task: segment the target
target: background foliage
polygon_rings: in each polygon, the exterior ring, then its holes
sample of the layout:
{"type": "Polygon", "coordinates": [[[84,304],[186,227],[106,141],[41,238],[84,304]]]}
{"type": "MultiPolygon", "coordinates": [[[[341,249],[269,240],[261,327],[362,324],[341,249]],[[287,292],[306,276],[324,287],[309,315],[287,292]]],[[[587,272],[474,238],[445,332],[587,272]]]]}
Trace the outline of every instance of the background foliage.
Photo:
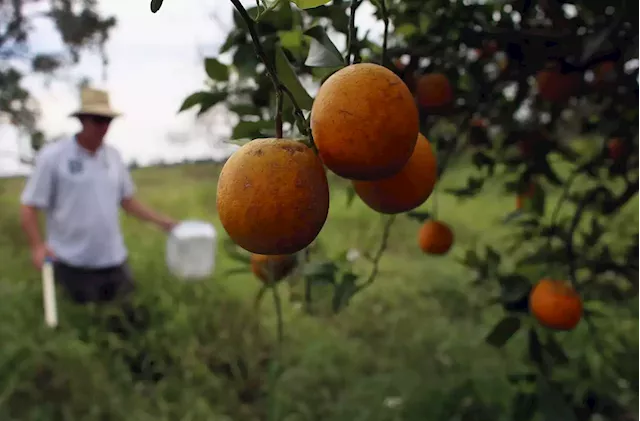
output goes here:
{"type": "MultiPolygon", "coordinates": [[[[285,344],[276,364],[273,329],[276,323],[272,306],[252,307],[262,286],[248,274],[247,257],[225,239],[214,278],[201,284],[182,284],[168,276],[160,263],[162,238],[146,227],[124,221],[132,262],[140,283],[139,304],[150,311],[151,328],[127,343],[103,331],[104,310],[76,308],[63,301],[61,330],[52,333],[42,328],[39,287],[29,268],[25,242],[16,224],[16,199],[23,181],[5,182],[1,198],[0,283],[7,301],[0,311],[0,391],[0,418],[11,420],[173,419],[400,420],[556,420],[637,419],[638,393],[638,230],[638,136],[637,21],[629,3],[529,1],[480,3],[451,1],[330,2],[311,8],[303,2],[267,1],[246,10],[256,22],[249,27],[238,13],[219,57],[206,59],[207,87],[185,99],[180,110],[197,107],[202,114],[219,104],[238,117],[232,136],[234,143],[275,134],[276,88],[256,54],[249,28],[255,29],[262,51],[288,93],[284,100],[285,134],[303,135],[314,91],[322,80],[345,64],[345,58],[383,63],[383,36],[353,24],[354,13],[370,13],[389,24],[385,62],[411,86],[422,73],[444,72],[454,87],[455,106],[435,113],[422,110],[421,129],[436,147],[441,175],[436,194],[420,209],[397,217],[392,226],[360,203],[346,181],[330,175],[332,205],[328,222],[316,243],[304,253],[302,267],[278,289],[289,293],[284,305],[285,344]],[[528,312],[527,296],[532,284],[544,276],[571,280],[585,299],[585,317],[573,332],[552,332],[537,325],[528,312]],[[535,74],[553,59],[566,71],[581,75],[580,91],[564,103],[549,103],[538,96],[535,74]],[[452,225],[457,243],[447,257],[424,256],[414,242],[419,223],[433,216],[452,225]],[[143,374],[132,378],[121,356],[145,351],[143,374]],[[535,183],[535,193],[515,210],[516,196],[535,183]],[[597,79],[600,63],[613,63],[613,76],[597,79]]],[[[219,168],[208,163],[174,168],[137,170],[135,176],[145,200],[180,218],[199,218],[216,223],[214,186],[219,168]]],[[[153,1],[152,10],[158,11],[162,1],[153,1]]]]}

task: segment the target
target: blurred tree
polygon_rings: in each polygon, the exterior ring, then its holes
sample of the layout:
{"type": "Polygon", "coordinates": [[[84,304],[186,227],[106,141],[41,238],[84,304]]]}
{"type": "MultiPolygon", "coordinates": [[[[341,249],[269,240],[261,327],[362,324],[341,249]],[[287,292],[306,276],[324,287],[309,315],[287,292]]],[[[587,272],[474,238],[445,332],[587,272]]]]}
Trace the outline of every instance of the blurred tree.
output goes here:
{"type": "MultiPolygon", "coordinates": [[[[546,420],[624,419],[637,404],[637,340],[596,326],[606,307],[621,312],[609,317],[637,318],[638,268],[638,232],[635,226],[615,227],[612,217],[638,196],[638,9],[625,0],[598,1],[532,0],[496,1],[452,0],[400,0],[266,1],[246,10],[233,1],[241,13],[234,13],[234,26],[220,50],[220,57],[205,59],[204,66],[210,80],[206,88],[185,98],[180,111],[197,107],[200,115],[221,102],[238,117],[231,138],[237,142],[275,135],[279,116],[276,110],[277,97],[285,92],[282,117],[287,135],[308,135],[308,116],[313,100],[308,93],[339,68],[358,61],[383,63],[397,73],[414,93],[421,112],[421,131],[436,146],[441,177],[453,160],[470,161],[476,170],[464,186],[441,191],[464,200],[479,195],[488,184],[501,183],[512,195],[523,195],[519,206],[504,221],[514,227],[502,243],[467,250],[461,261],[475,277],[476,292],[502,308],[504,319],[488,330],[487,343],[500,348],[519,331],[526,344],[526,362],[513,377],[512,415],[501,419],[528,420],[540,412],[546,420]],[[569,280],[585,302],[584,323],[594,339],[588,349],[566,349],[572,342],[560,343],[557,336],[531,319],[528,298],[533,285],[548,275],[569,280]],[[355,13],[364,4],[385,24],[385,36],[355,24],[355,13]],[[332,42],[340,37],[348,40],[344,52],[332,42]],[[556,202],[548,204],[549,192],[556,193],[556,202]]],[[[305,271],[305,284],[321,283],[334,286],[333,312],[339,312],[375,275],[363,282],[344,260],[312,261],[305,271]]],[[[475,419],[476,406],[447,415],[452,419],[475,419]]],[[[389,233],[385,228],[382,244],[372,259],[376,267],[389,233]]],[[[423,221],[431,217],[425,212],[409,212],[406,216],[423,221]]],[[[310,287],[305,290],[305,301],[311,299],[310,287]]]]}
{"type": "Polygon", "coordinates": [[[31,73],[51,74],[60,67],[77,63],[83,50],[95,50],[102,55],[104,65],[107,60],[104,49],[110,31],[116,24],[115,17],[101,17],[97,10],[97,0],[0,0],[0,124],[10,124],[30,136],[33,149],[38,150],[45,140],[38,128],[38,104],[21,82],[24,75],[31,73]],[[30,51],[29,34],[33,29],[33,23],[40,19],[50,20],[60,35],[66,50],[59,54],[34,54],[30,51]]]}

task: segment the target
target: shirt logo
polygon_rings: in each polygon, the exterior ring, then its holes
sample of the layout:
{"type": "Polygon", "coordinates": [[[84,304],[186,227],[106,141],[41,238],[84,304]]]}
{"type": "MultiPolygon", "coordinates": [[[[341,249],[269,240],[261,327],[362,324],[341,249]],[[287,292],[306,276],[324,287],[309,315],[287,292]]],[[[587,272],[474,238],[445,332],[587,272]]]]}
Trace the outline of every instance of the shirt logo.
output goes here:
{"type": "Polygon", "coordinates": [[[78,174],[82,172],[83,170],[83,165],[82,161],[75,159],[71,159],[68,163],[68,168],[70,173],[73,174],[78,174]]]}

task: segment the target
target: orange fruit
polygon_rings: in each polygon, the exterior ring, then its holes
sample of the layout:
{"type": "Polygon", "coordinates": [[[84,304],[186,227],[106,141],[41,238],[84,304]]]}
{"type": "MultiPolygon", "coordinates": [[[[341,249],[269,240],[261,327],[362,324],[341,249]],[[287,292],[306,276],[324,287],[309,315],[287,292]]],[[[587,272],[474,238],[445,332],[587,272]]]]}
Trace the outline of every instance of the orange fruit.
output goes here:
{"type": "Polygon", "coordinates": [[[607,143],[607,147],[609,156],[612,160],[616,161],[620,160],[623,156],[625,152],[625,146],[623,142],[620,138],[613,138],[607,143]]]}
{"type": "Polygon", "coordinates": [[[452,230],[443,222],[433,220],[429,220],[423,224],[418,234],[418,242],[420,247],[424,253],[441,255],[447,253],[451,247],[454,239],[452,230]]]}
{"type": "Polygon", "coordinates": [[[294,254],[282,255],[271,255],[251,254],[251,269],[256,277],[266,284],[278,282],[289,275],[297,265],[297,259],[294,254]]]}
{"type": "Polygon", "coordinates": [[[516,202],[516,209],[522,209],[525,200],[532,199],[534,196],[536,192],[536,188],[537,188],[536,184],[532,182],[525,191],[517,195],[516,202]]]}
{"type": "Polygon", "coordinates": [[[593,72],[594,76],[593,84],[600,86],[610,83],[614,82],[617,75],[616,76],[615,62],[610,61],[606,61],[598,64],[595,68],[593,72]]]}
{"type": "Polygon", "coordinates": [[[532,290],[529,297],[529,307],[531,312],[540,324],[547,327],[558,330],[571,330],[577,325],[582,317],[583,310],[583,306],[581,298],[572,286],[565,282],[546,278],[539,281],[532,290]]]}
{"type": "Polygon", "coordinates": [[[416,89],[417,93],[417,100],[419,105],[427,109],[435,109],[447,106],[453,102],[453,90],[451,85],[447,76],[441,73],[429,73],[421,76],[417,81],[417,85],[416,89]]]}
{"type": "Polygon", "coordinates": [[[217,209],[221,223],[232,240],[241,247],[253,253],[270,255],[291,254],[303,249],[317,237],[327,218],[329,206],[329,190],[325,170],[318,156],[303,143],[289,139],[256,139],[242,146],[224,164],[219,177],[217,189],[217,209]]]}
{"type": "Polygon", "coordinates": [[[429,142],[422,134],[418,134],[417,142],[412,155],[404,167],[396,174],[388,178],[372,181],[352,181],[356,193],[370,208],[381,213],[390,214],[395,214],[408,211],[417,207],[426,201],[433,191],[437,177],[437,161],[429,142]]]}
{"type": "Polygon", "coordinates": [[[551,102],[559,103],[567,101],[573,95],[578,91],[582,78],[582,74],[578,72],[574,72],[564,73],[556,66],[539,71],[536,76],[539,96],[544,100],[551,102]]]}
{"type": "Polygon", "coordinates": [[[414,149],[419,129],[418,111],[410,91],[401,78],[385,67],[369,63],[361,63],[345,67],[334,73],[322,84],[314,101],[311,112],[311,124],[312,134],[320,156],[325,165],[334,173],[345,178],[355,180],[373,180],[386,178],[398,172],[408,161],[414,149]]]}

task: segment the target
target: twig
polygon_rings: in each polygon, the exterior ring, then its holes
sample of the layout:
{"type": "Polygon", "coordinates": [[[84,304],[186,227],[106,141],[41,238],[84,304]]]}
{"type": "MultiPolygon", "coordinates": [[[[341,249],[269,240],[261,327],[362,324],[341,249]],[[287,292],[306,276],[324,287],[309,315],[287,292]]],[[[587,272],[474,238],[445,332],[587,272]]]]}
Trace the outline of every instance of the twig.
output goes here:
{"type": "Polygon", "coordinates": [[[278,353],[279,355],[284,339],[284,325],[283,320],[282,305],[280,296],[276,284],[273,284],[271,288],[276,314],[277,332],[278,353]]]}
{"type": "Polygon", "coordinates": [[[350,12],[348,28],[347,51],[345,57],[345,64],[349,65],[354,63],[352,60],[355,60],[356,39],[357,35],[357,29],[355,25],[355,17],[357,9],[361,3],[362,0],[351,0],[350,7],[350,12]]]}
{"type": "MultiPolygon", "coordinates": [[[[307,125],[302,110],[291,92],[279,79],[273,65],[267,56],[264,50],[258,33],[253,20],[239,0],[230,0],[247,26],[248,31],[249,31],[256,54],[264,65],[268,76],[272,82],[277,94],[278,92],[286,94],[293,106],[296,119],[300,122],[305,122],[302,125],[304,135],[310,135],[310,131],[307,125]]],[[[276,132],[278,131],[278,127],[276,127],[276,132]]]]}
{"type": "Polygon", "coordinates": [[[379,271],[379,265],[381,258],[385,251],[387,247],[390,234],[391,227],[396,219],[396,215],[392,215],[388,217],[388,218],[384,226],[381,241],[379,246],[374,256],[371,260],[373,266],[369,276],[365,282],[358,286],[355,290],[356,293],[372,284],[375,280],[379,271]]]}
{"type": "Polygon", "coordinates": [[[276,134],[276,138],[283,138],[283,120],[282,116],[283,110],[283,95],[282,91],[278,90],[276,92],[276,114],[275,118],[276,134]]]}
{"type": "Polygon", "coordinates": [[[386,5],[386,0],[379,0],[379,4],[382,17],[384,25],[383,39],[382,52],[382,57],[381,62],[382,66],[386,66],[388,59],[387,55],[388,43],[389,22],[389,18],[388,11],[386,5]]]}
{"type": "MultiPolygon", "coordinates": [[[[550,222],[550,226],[553,228],[555,225],[556,220],[562,207],[568,196],[571,187],[577,176],[589,168],[596,163],[599,158],[600,157],[596,157],[588,162],[574,169],[574,171],[570,174],[565,183],[561,195],[556,204],[552,212],[550,222]]],[[[551,248],[551,242],[552,236],[550,235],[547,239],[547,249],[550,250],[551,248]]]]}

